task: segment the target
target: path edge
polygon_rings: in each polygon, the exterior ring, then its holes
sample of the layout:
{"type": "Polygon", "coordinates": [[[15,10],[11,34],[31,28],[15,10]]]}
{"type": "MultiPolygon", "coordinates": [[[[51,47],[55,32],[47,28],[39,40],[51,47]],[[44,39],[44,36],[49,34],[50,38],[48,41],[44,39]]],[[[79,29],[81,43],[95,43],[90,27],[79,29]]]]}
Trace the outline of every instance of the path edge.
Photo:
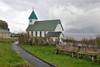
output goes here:
{"type": "Polygon", "coordinates": [[[30,52],[24,48],[22,47],[18,44],[16,44],[20,47],[33,56],[39,59],[48,64],[52,67],[58,67],[53,64],[49,62],[48,62],[45,60],[41,58],[30,52]]]}
{"type": "MultiPolygon", "coordinates": [[[[31,67],[33,67],[33,65],[32,65],[20,55],[31,67]]],[[[12,47],[15,52],[16,52],[14,49],[13,45],[12,47]]],[[[12,46],[15,42],[11,44],[12,46]]],[[[20,47],[18,44],[17,45],[20,47]]],[[[18,52],[17,54],[19,55],[18,52]]]]}

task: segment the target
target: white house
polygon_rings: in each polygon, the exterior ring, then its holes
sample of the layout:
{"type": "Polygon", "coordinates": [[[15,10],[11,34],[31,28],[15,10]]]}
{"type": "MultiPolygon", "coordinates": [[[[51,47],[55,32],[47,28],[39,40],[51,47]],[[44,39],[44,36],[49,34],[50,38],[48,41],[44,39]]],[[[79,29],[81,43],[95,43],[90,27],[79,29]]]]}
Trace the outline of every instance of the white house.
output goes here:
{"type": "Polygon", "coordinates": [[[29,25],[26,30],[28,34],[29,32],[30,36],[36,37],[34,36],[41,37],[45,37],[45,35],[48,35],[52,37],[53,39],[54,42],[57,37],[59,37],[61,42],[61,38],[63,38],[64,37],[63,32],[64,30],[60,20],[59,19],[57,20],[46,20],[38,21],[38,19],[34,11],[34,9],[29,17],[29,25]]]}

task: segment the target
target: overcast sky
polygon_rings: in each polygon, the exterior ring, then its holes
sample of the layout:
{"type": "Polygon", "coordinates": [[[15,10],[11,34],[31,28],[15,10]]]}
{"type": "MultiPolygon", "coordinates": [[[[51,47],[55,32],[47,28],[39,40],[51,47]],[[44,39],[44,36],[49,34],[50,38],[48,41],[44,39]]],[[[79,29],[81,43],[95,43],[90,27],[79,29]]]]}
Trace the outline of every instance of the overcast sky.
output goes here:
{"type": "Polygon", "coordinates": [[[28,18],[30,15],[32,11],[33,6],[34,8],[34,10],[39,20],[45,20],[60,19],[64,28],[64,33],[100,33],[100,0],[0,0],[0,18],[1,20],[5,20],[8,24],[11,32],[16,32],[25,31],[26,27],[27,29],[28,23],[28,18]]]}

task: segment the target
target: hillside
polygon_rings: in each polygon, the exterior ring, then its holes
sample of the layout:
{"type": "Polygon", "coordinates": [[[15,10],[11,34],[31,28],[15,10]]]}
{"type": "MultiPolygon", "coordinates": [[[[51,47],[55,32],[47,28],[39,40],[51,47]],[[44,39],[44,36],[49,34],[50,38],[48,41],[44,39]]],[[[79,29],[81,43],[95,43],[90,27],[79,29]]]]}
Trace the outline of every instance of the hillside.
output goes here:
{"type": "Polygon", "coordinates": [[[0,21],[0,29],[9,30],[8,25],[5,21],[1,20],[0,21]]]}

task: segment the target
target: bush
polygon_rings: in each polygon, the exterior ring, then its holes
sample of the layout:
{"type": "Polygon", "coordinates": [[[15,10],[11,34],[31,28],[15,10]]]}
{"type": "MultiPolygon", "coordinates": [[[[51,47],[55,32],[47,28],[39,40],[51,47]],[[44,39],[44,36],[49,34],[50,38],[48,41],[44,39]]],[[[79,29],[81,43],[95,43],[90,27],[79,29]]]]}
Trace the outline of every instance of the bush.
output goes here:
{"type": "MultiPolygon", "coordinates": [[[[48,44],[52,46],[53,44],[53,40],[50,36],[46,35],[45,38],[32,37],[31,38],[28,34],[24,33],[20,33],[18,37],[19,43],[29,44],[30,45],[44,45],[42,44],[48,45],[48,44]]],[[[55,43],[58,44],[59,44],[60,40],[59,36],[58,39],[57,37],[55,43]]]]}
{"type": "Polygon", "coordinates": [[[57,43],[55,44],[59,44],[60,40],[60,39],[61,38],[57,37],[55,42],[57,43]]]}
{"type": "Polygon", "coordinates": [[[100,65],[100,55],[97,56],[98,60],[98,61],[100,65]]]}
{"type": "Polygon", "coordinates": [[[28,44],[29,40],[29,35],[24,33],[20,33],[18,36],[18,39],[19,43],[23,43],[28,44]]]}
{"type": "Polygon", "coordinates": [[[44,40],[41,38],[39,38],[39,44],[43,45],[44,44],[44,40]]]}
{"type": "Polygon", "coordinates": [[[89,40],[84,37],[82,40],[83,44],[82,42],[82,47],[89,47],[89,40]]]}
{"type": "Polygon", "coordinates": [[[100,35],[96,35],[96,43],[98,44],[95,44],[99,47],[97,48],[100,48],[100,35]]]}
{"type": "Polygon", "coordinates": [[[36,37],[34,37],[33,42],[34,45],[39,45],[39,39],[36,37]]]}
{"type": "Polygon", "coordinates": [[[74,39],[72,39],[73,44],[71,45],[73,46],[77,46],[78,44],[78,42],[74,39]]]}
{"type": "Polygon", "coordinates": [[[47,34],[44,40],[45,45],[52,45],[53,43],[53,39],[48,35],[47,34]]]}
{"type": "Polygon", "coordinates": [[[97,36],[96,34],[96,39],[89,39],[89,40],[84,37],[84,39],[82,39],[82,47],[88,47],[96,48],[100,48],[100,36],[97,36]],[[96,46],[97,47],[95,47],[95,46],[96,46]]]}
{"type": "Polygon", "coordinates": [[[33,45],[33,40],[32,36],[29,40],[28,44],[31,45],[33,45]]]}

